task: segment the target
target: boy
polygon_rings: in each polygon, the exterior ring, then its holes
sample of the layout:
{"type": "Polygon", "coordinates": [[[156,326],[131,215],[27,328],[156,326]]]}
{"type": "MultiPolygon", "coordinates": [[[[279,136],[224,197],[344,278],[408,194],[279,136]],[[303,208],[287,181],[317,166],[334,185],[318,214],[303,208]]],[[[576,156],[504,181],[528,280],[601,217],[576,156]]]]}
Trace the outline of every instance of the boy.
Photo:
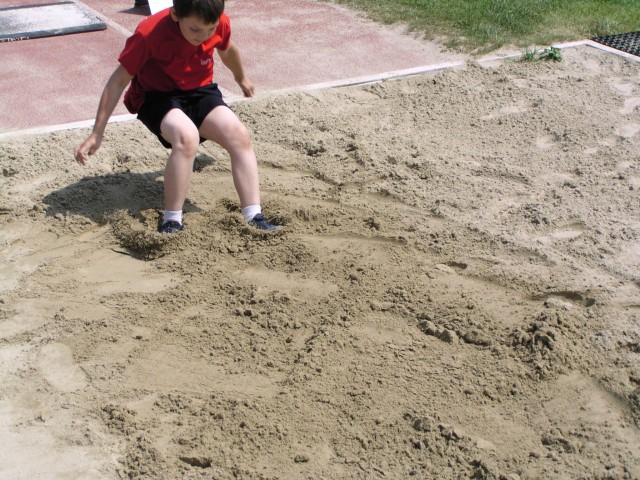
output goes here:
{"type": "Polygon", "coordinates": [[[253,97],[254,85],[245,75],[237,47],[230,40],[230,22],[224,11],[224,0],[174,0],[174,6],[149,17],[141,22],[133,35],[128,39],[118,60],[119,65],[109,79],[102,94],[92,133],[75,152],[76,161],[83,166],[100,146],[107,123],[126,86],[130,84],[124,99],[125,106],[155,134],[164,146],[171,149],[164,171],[164,214],[157,231],[168,234],[183,230],[182,209],[190,185],[194,162],[199,143],[207,139],[219,144],[230,153],[234,185],[238,193],[244,218],[250,225],[262,230],[279,230],[281,226],[270,223],[263,216],[261,210],[257,163],[247,129],[225,103],[217,86],[213,81],[213,55],[216,48],[222,61],[231,71],[246,97],[253,97]]]}

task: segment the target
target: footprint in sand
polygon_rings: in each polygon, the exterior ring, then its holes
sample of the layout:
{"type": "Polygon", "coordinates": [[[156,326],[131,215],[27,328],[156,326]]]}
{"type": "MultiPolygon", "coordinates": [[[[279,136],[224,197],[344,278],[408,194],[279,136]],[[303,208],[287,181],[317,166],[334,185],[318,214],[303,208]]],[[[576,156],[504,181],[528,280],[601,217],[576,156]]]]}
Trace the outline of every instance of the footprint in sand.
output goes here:
{"type": "Polygon", "coordinates": [[[589,296],[577,291],[558,291],[554,292],[550,292],[541,296],[534,297],[535,300],[541,300],[549,304],[556,304],[560,303],[569,308],[573,306],[580,306],[588,308],[593,306],[596,302],[595,298],[589,296]]]}
{"type": "Polygon", "coordinates": [[[592,72],[596,73],[600,73],[602,69],[599,61],[594,59],[588,59],[590,60],[582,61],[582,63],[586,68],[592,72]]]}
{"type": "Polygon", "coordinates": [[[597,153],[599,149],[597,148],[599,147],[589,147],[591,148],[587,148],[584,152],[585,155],[593,155],[597,153]]]}
{"type": "Polygon", "coordinates": [[[640,130],[640,124],[631,123],[621,127],[617,132],[617,136],[627,139],[634,137],[640,130]]]}
{"type": "Polygon", "coordinates": [[[581,236],[584,232],[584,226],[579,223],[575,223],[566,226],[565,228],[556,231],[550,235],[537,237],[534,239],[539,243],[545,245],[560,241],[565,241],[572,240],[581,236]]]}
{"type": "Polygon", "coordinates": [[[19,334],[39,328],[47,322],[47,318],[46,315],[36,314],[25,312],[21,312],[0,323],[0,339],[6,339],[19,334]]]}
{"type": "Polygon", "coordinates": [[[620,142],[622,138],[618,135],[614,134],[600,141],[600,144],[607,147],[613,147],[617,146],[620,142]]]}
{"type": "Polygon", "coordinates": [[[543,150],[548,150],[552,148],[557,144],[558,140],[558,136],[554,134],[542,136],[536,139],[536,145],[538,149],[543,150]]]}
{"type": "Polygon", "coordinates": [[[634,175],[635,171],[635,164],[632,162],[621,162],[616,166],[615,173],[616,176],[623,176],[628,179],[629,189],[636,190],[640,189],[640,177],[634,175]]]}
{"type": "Polygon", "coordinates": [[[634,97],[627,99],[624,104],[624,106],[620,111],[621,114],[626,115],[632,113],[635,108],[640,106],[640,97],[634,97]]]}
{"type": "Polygon", "coordinates": [[[44,346],[39,353],[37,361],[37,365],[47,382],[60,391],[65,392],[71,392],[76,391],[86,386],[87,382],[86,376],[78,366],[74,364],[71,350],[66,345],[58,343],[53,343],[44,346]]]}
{"type": "Polygon", "coordinates": [[[481,117],[481,120],[490,120],[506,116],[513,115],[521,113],[526,112],[535,107],[535,104],[523,101],[519,102],[518,104],[510,105],[500,108],[500,110],[481,117]]]}
{"type": "Polygon", "coordinates": [[[630,96],[635,88],[635,84],[630,82],[626,82],[620,79],[612,79],[611,84],[614,88],[616,90],[623,95],[630,96]]]}
{"type": "Polygon", "coordinates": [[[516,78],[511,78],[512,81],[515,86],[522,89],[531,89],[532,85],[530,81],[526,79],[516,78]]]}
{"type": "Polygon", "coordinates": [[[566,230],[558,231],[552,234],[551,237],[554,240],[569,240],[574,239],[582,235],[583,231],[579,229],[573,229],[571,230],[566,230]]]}
{"type": "Polygon", "coordinates": [[[13,336],[32,331],[45,325],[51,317],[51,306],[48,301],[40,299],[27,299],[15,305],[13,314],[5,320],[0,322],[0,339],[7,339],[13,336]]]}
{"type": "Polygon", "coordinates": [[[601,145],[609,147],[614,147],[620,144],[621,141],[632,138],[634,136],[640,131],[640,124],[632,123],[621,126],[614,134],[600,141],[601,145]]]}

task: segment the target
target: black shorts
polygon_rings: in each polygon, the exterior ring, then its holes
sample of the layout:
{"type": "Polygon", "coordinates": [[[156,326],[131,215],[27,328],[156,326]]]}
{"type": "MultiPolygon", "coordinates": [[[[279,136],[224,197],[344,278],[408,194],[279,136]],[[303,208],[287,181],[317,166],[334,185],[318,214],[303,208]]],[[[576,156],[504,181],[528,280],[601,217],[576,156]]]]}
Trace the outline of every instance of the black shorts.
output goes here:
{"type": "MultiPolygon", "coordinates": [[[[163,145],[167,148],[171,148],[171,144],[164,139],[161,132],[161,123],[167,113],[172,109],[177,108],[184,112],[192,121],[198,129],[208,114],[215,108],[219,106],[227,106],[216,83],[210,85],[191,90],[166,92],[147,92],[143,104],[138,113],[137,117],[151,132],[155,134],[163,145]]],[[[201,137],[200,144],[206,139],[201,137]]]]}

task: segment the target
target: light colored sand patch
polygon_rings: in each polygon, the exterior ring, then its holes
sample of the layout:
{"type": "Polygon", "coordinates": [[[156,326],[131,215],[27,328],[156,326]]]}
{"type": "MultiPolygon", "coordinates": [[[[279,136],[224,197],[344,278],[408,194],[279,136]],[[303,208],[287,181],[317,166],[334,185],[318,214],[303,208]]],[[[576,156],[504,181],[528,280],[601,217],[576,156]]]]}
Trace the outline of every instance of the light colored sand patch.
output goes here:
{"type": "Polygon", "coordinates": [[[626,99],[624,102],[624,107],[619,111],[623,115],[628,115],[632,113],[639,105],[640,107],[640,97],[631,97],[633,98],[626,99]]]}
{"type": "Polygon", "coordinates": [[[277,291],[283,293],[287,293],[295,296],[302,295],[320,298],[327,296],[337,291],[336,285],[330,284],[313,280],[306,279],[301,275],[270,271],[256,268],[257,269],[250,269],[238,273],[247,281],[256,285],[257,288],[268,291],[277,291]]]}
{"type": "Polygon", "coordinates": [[[207,356],[195,356],[173,345],[164,345],[158,347],[127,367],[125,374],[126,381],[130,388],[139,388],[167,393],[176,392],[191,392],[199,394],[215,392],[232,392],[245,395],[252,395],[264,397],[270,397],[276,394],[277,389],[275,380],[267,376],[245,373],[227,373],[225,369],[209,362],[207,356]]]}
{"type": "Polygon", "coordinates": [[[625,138],[630,138],[637,134],[640,130],[640,124],[633,123],[625,125],[619,129],[618,134],[620,137],[625,138]]]}
{"type": "Polygon", "coordinates": [[[79,390],[83,388],[87,385],[87,379],[85,373],[73,362],[73,354],[70,348],[63,344],[53,343],[45,345],[41,348],[38,354],[38,367],[46,379],[53,387],[62,392],[71,392],[79,390]]]}
{"type": "Polygon", "coordinates": [[[114,471],[115,463],[109,452],[101,451],[98,445],[64,445],[45,423],[16,426],[17,418],[23,410],[21,406],[13,404],[7,400],[0,400],[0,443],[5,447],[0,449],[0,475],[7,479],[74,479],[89,478],[97,480],[114,480],[119,478],[114,471]]]}

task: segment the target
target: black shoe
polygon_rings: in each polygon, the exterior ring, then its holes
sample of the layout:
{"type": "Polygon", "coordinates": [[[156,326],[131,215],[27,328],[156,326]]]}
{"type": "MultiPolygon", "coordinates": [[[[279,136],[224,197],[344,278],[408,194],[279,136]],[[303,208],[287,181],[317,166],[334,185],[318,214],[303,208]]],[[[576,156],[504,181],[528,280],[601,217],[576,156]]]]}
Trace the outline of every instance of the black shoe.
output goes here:
{"type": "Polygon", "coordinates": [[[282,226],[280,225],[273,224],[267,221],[261,213],[259,213],[252,218],[248,223],[252,226],[259,230],[272,231],[276,231],[282,229],[282,226]]]}
{"type": "Polygon", "coordinates": [[[176,221],[167,221],[158,227],[158,232],[161,233],[169,234],[177,232],[183,230],[183,224],[180,223],[176,221]]]}

